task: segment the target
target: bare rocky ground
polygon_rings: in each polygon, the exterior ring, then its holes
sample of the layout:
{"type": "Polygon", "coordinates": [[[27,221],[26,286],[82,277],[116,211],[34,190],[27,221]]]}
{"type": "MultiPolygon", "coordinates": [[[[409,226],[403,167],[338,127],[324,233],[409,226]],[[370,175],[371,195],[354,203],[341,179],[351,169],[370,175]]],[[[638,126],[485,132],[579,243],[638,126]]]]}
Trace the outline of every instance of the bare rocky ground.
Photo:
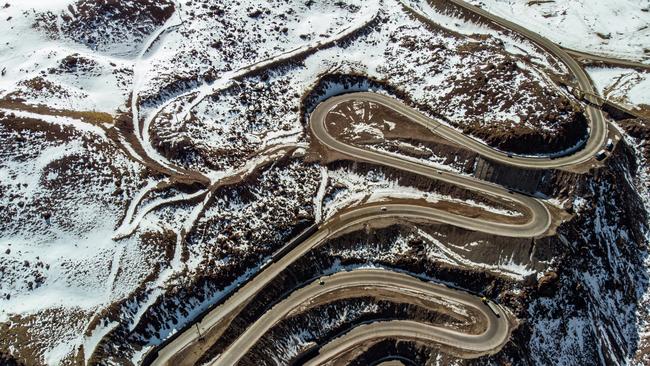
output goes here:
{"type": "MultiPolygon", "coordinates": [[[[245,2],[212,3],[192,0],[182,3],[144,1],[94,2],[80,0],[58,10],[25,11],[2,18],[10,30],[32,31],[48,39],[42,50],[27,54],[35,63],[9,64],[0,85],[0,207],[0,292],[0,364],[140,364],[154,347],[194,320],[254,273],[269,256],[302,229],[377,189],[433,197],[461,211],[516,218],[516,207],[388,169],[334,160],[320,165],[319,151],[306,132],[308,112],[322,99],[341,92],[370,89],[398,97],[406,103],[500,149],[517,153],[543,154],[572,147],[584,137],[586,128],[580,105],[552,79],[570,84],[564,69],[546,52],[507,32],[496,32],[480,20],[437,4],[436,9],[454,17],[452,23],[433,26],[391,1],[373,2],[335,1],[261,4],[245,2]],[[319,28],[303,21],[323,13],[334,14],[328,26],[319,28]],[[209,177],[191,185],[175,167],[209,177]],[[349,26],[359,28],[334,42],[338,30],[349,26]],[[270,58],[274,61],[257,70],[240,70],[270,58]],[[110,103],[95,103],[98,94],[116,96],[110,103]],[[271,148],[285,145],[288,151],[270,155],[271,148]],[[21,18],[29,27],[19,28],[21,18]]],[[[351,364],[365,364],[391,353],[412,357],[417,364],[544,364],[648,363],[643,329],[648,329],[647,266],[647,122],[632,120],[618,122],[627,135],[603,167],[582,175],[550,171],[539,190],[573,215],[551,238],[516,240],[473,233],[447,226],[405,222],[383,223],[334,239],[293,266],[259,296],[204,358],[206,362],[277,298],[309,279],[335,269],[374,265],[396,269],[486,295],[509,307],[521,321],[510,343],[497,356],[463,362],[433,346],[388,340],[355,357],[351,364]]],[[[334,302],[285,322],[268,334],[247,360],[272,363],[280,348],[287,361],[300,353],[303,340],[322,342],[362,320],[383,316],[451,322],[448,312],[431,313],[396,303],[361,298],[334,302]],[[319,311],[340,315],[337,323],[323,324],[319,311]]],[[[471,175],[477,156],[401,124],[391,131],[390,114],[380,114],[365,125],[378,128],[388,141],[377,145],[367,133],[358,143],[434,163],[471,175]]],[[[0,11],[7,12],[21,4],[11,1],[0,11]]],[[[19,47],[12,43],[3,53],[19,47]]]]}
{"type": "Polygon", "coordinates": [[[265,136],[290,136],[296,133],[296,126],[286,122],[298,119],[303,99],[314,100],[320,94],[332,94],[341,89],[341,84],[349,84],[356,90],[372,88],[399,95],[405,101],[498,148],[518,153],[542,154],[571,148],[586,137],[586,123],[579,106],[569,95],[532,70],[531,63],[561,78],[561,71],[556,71],[549,61],[535,60],[506,52],[501,40],[487,36],[466,37],[440,27],[431,27],[387,26],[398,21],[401,13],[394,15],[379,10],[376,19],[356,34],[322,51],[290,58],[259,71],[237,77],[237,83],[221,86],[218,92],[206,99],[191,101],[196,105],[190,112],[181,105],[196,97],[196,93],[164,107],[151,124],[151,132],[158,150],[177,164],[199,170],[209,167],[219,168],[225,164],[235,164],[264,146],[265,136]],[[323,69],[324,80],[319,83],[318,73],[306,81],[303,74],[312,72],[314,63],[328,64],[327,56],[338,53],[343,54],[361,52],[384,61],[372,71],[357,62],[343,60],[340,65],[332,65],[339,77],[323,69]],[[354,80],[354,74],[371,76],[354,80]],[[310,95],[304,94],[313,87],[310,95]],[[219,123],[226,118],[229,123],[219,123]]]}
{"type": "MultiPolygon", "coordinates": [[[[499,354],[474,361],[463,361],[426,345],[397,342],[387,348],[372,347],[354,362],[381,358],[387,350],[402,349],[398,354],[413,360],[418,364],[439,364],[440,360],[454,364],[549,364],[578,364],[597,361],[602,353],[605,363],[638,357],[635,362],[643,362],[643,350],[635,325],[644,321],[643,296],[647,283],[647,273],[643,267],[646,256],[646,227],[643,203],[627,176],[634,163],[630,148],[621,144],[605,167],[584,175],[557,173],[547,188],[563,197],[576,195],[569,208],[576,216],[559,228],[558,235],[535,241],[530,252],[520,253],[523,262],[531,254],[539,263],[528,276],[508,277],[503,270],[476,272],[471,268],[463,269],[462,265],[444,263],[449,259],[436,254],[430,237],[423,236],[422,231],[435,233],[440,240],[454,244],[447,247],[463,248],[461,243],[485,241],[500,249],[505,257],[518,258],[507,252],[508,246],[515,254],[527,245],[510,239],[486,238],[447,227],[426,227],[403,224],[386,228],[366,229],[332,241],[292,267],[271,286],[268,294],[261,293],[233,327],[235,334],[262,312],[266,303],[271,303],[302,278],[310,280],[339,268],[373,265],[404,270],[449,283],[474,292],[487,294],[514,311],[520,321],[511,341],[499,354]],[[621,202],[626,202],[626,211],[615,210],[621,202]],[[560,187],[573,187],[570,192],[560,193],[560,187]],[[590,231],[594,224],[598,225],[599,231],[590,231]],[[406,355],[405,350],[420,350],[406,355]],[[612,185],[618,186],[617,190],[607,189],[612,185]],[[619,274],[610,277],[611,270],[619,274]],[[583,323],[597,326],[578,326],[583,323]],[[546,347],[553,344],[553,352],[546,347]]],[[[300,358],[310,342],[328,329],[336,335],[341,325],[328,326],[322,319],[332,319],[307,312],[305,326],[296,326],[297,319],[276,328],[267,337],[252,359],[272,362],[282,355],[287,357],[281,363],[300,358]]],[[[347,321],[351,326],[364,317],[352,311],[356,306],[348,305],[347,321]]],[[[474,250],[469,256],[477,256],[481,262],[490,262],[489,255],[474,250]]]]}
{"type": "Polygon", "coordinates": [[[330,114],[326,123],[329,132],[339,140],[359,147],[375,149],[380,151],[418,159],[424,162],[459,172],[471,174],[476,163],[476,154],[463,149],[454,143],[438,137],[429,129],[412,122],[400,115],[378,104],[370,102],[364,103],[353,103],[347,102],[336,108],[335,113],[330,114]],[[350,121],[355,121],[354,125],[350,125],[350,121]]]}

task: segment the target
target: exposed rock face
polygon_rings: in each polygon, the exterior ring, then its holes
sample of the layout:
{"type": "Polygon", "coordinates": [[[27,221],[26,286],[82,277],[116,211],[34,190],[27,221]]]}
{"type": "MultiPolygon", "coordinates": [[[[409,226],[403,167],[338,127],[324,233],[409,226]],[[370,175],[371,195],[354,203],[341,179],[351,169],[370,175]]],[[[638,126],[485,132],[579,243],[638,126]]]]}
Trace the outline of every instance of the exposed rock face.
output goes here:
{"type": "Polygon", "coordinates": [[[523,349],[510,357],[514,360],[524,359],[533,364],[553,364],[562,365],[585,364],[622,364],[635,357],[640,339],[638,324],[647,321],[647,312],[642,297],[648,286],[647,256],[648,234],[648,218],[644,204],[631,178],[635,173],[635,163],[629,147],[621,143],[605,168],[597,169],[584,176],[563,176],[562,187],[575,186],[573,206],[576,216],[558,229],[559,254],[554,260],[555,273],[548,273],[539,280],[538,290],[529,294],[527,319],[519,339],[513,339],[523,349]]]}
{"type": "MultiPolygon", "coordinates": [[[[244,1],[187,0],[59,0],[73,5],[57,10],[14,12],[0,40],[9,47],[0,67],[0,208],[0,364],[136,364],[180,328],[191,327],[203,311],[218,303],[267,263],[268,258],[301,230],[339,210],[332,202],[393,187],[396,195],[406,192],[473,203],[471,216],[484,207],[516,221],[516,207],[400,171],[347,162],[314,163],[306,120],[315,104],[336,93],[371,90],[390,94],[411,106],[497,148],[515,153],[547,154],[572,147],[586,137],[587,125],[580,105],[551,79],[572,82],[565,69],[547,52],[468,13],[443,12],[450,24],[432,25],[402,9],[402,3],[392,0],[275,1],[271,6],[244,1]],[[160,164],[207,175],[200,185],[140,160],[149,153],[160,164]],[[278,146],[289,146],[286,160],[265,153],[278,146]],[[260,156],[270,158],[264,165],[252,161],[260,156]],[[457,32],[467,26],[478,34],[457,32]],[[346,26],[353,31],[337,39],[346,26]]],[[[569,365],[628,363],[650,364],[639,324],[650,319],[648,293],[648,216],[642,200],[648,196],[647,162],[650,158],[649,122],[629,119],[619,123],[628,134],[605,166],[583,176],[552,171],[540,178],[540,191],[573,213],[552,237],[515,239],[475,233],[449,226],[399,220],[360,227],[311,251],[259,292],[201,361],[209,361],[280,298],[321,274],[364,266],[383,266],[486,295],[507,307],[521,320],[509,344],[496,356],[460,362],[431,345],[386,340],[352,362],[364,366],[387,354],[409,357],[416,363],[569,365]],[[635,161],[629,145],[633,140],[639,145],[635,161]]],[[[381,316],[427,320],[437,316],[418,309],[366,298],[337,302],[296,316],[272,330],[248,357],[247,364],[299,361],[305,340],[324,343],[340,331],[381,316]],[[323,325],[322,318],[337,320],[323,325]]],[[[387,152],[433,161],[460,173],[471,175],[480,160],[459,146],[421,137],[429,131],[413,131],[411,137],[382,142],[387,152]]],[[[23,0],[8,0],[1,12],[30,2],[23,0]]],[[[522,170],[510,169],[512,179],[524,180],[522,170]]],[[[433,0],[439,10],[450,2],[433,0]]]]}
{"type": "MultiPolygon", "coordinates": [[[[464,132],[477,137],[491,145],[504,151],[508,151],[519,154],[549,154],[570,149],[584,141],[586,141],[588,133],[588,125],[583,112],[567,111],[570,116],[568,121],[557,126],[559,132],[547,133],[541,133],[532,129],[516,127],[505,129],[492,126],[471,126],[463,128],[464,132]],[[535,150],[530,150],[533,145],[535,150]]],[[[528,118],[524,116],[524,121],[528,118]]]]}
{"type": "MultiPolygon", "coordinates": [[[[555,173],[555,183],[573,188],[568,192],[556,187],[561,196],[576,197],[573,202],[575,217],[560,227],[557,235],[537,241],[533,256],[550,265],[550,271],[539,267],[537,281],[534,276],[507,281],[487,274],[464,270],[437,262],[441,257],[431,256],[431,241],[410,237],[408,225],[355,232],[334,240],[294,264],[251,304],[222,341],[204,359],[209,360],[231,341],[275,299],[302,283],[338,268],[372,264],[419,273],[496,298],[515,312],[520,321],[511,341],[499,354],[474,360],[459,360],[449,356],[441,356],[436,346],[391,341],[381,342],[396,356],[408,349],[412,353],[404,356],[421,365],[443,357],[457,364],[528,364],[532,365],[622,363],[633,357],[640,344],[637,324],[646,316],[641,296],[647,291],[648,275],[645,265],[648,238],[647,215],[641,199],[628,177],[635,165],[629,147],[621,143],[605,167],[584,175],[555,173]],[[397,246],[392,241],[399,237],[408,238],[397,246]],[[627,210],[616,210],[623,205],[627,210]]],[[[368,316],[367,308],[338,301],[332,307],[341,307],[337,314],[348,311],[349,316],[332,328],[312,311],[303,314],[304,327],[289,322],[273,329],[255,349],[253,358],[269,362],[280,357],[286,362],[307,357],[305,345],[297,340],[312,340],[319,344],[328,339],[327,334],[334,334],[368,316]]],[[[461,231],[437,225],[430,231],[447,234],[443,237],[457,245],[464,240],[461,231]]],[[[356,359],[357,364],[385,355],[382,349],[373,346],[356,359]]],[[[505,240],[490,237],[489,242],[505,244],[505,240]]],[[[479,255],[471,260],[489,257],[479,255]]]]}
{"type": "Polygon", "coordinates": [[[539,279],[537,287],[539,294],[543,296],[552,296],[557,290],[559,277],[557,273],[552,271],[547,273],[539,279]]]}
{"type": "MultiPolygon", "coordinates": [[[[636,144],[637,148],[637,152],[642,159],[641,164],[650,161],[650,120],[637,119],[630,119],[619,122],[620,126],[624,129],[629,136],[633,138],[632,144],[636,144]]],[[[650,173],[650,167],[646,166],[637,167],[644,171],[650,173]]],[[[650,181],[645,181],[646,188],[650,189],[650,181]]]]}
{"type": "Polygon", "coordinates": [[[0,364],[8,366],[20,366],[24,364],[17,362],[11,355],[10,355],[3,352],[0,352],[0,364]]]}

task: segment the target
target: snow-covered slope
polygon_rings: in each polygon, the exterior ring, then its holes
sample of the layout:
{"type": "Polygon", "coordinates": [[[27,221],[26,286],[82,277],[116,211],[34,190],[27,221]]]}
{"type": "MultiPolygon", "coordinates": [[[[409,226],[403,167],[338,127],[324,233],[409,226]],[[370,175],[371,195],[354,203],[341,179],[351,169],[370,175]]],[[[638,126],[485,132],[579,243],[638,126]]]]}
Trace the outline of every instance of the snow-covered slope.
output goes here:
{"type": "Polygon", "coordinates": [[[650,60],[650,3],[646,0],[563,0],[541,1],[505,0],[471,0],[470,4],[477,5],[490,12],[524,26],[545,36],[562,46],[581,51],[635,60],[650,60]]]}
{"type": "MultiPolygon", "coordinates": [[[[304,228],[334,216],[338,210],[366,201],[379,202],[389,197],[444,204],[515,220],[522,216],[508,207],[494,206],[476,197],[456,196],[435,186],[425,193],[415,182],[400,182],[386,175],[321,165],[305,124],[313,106],[324,98],[355,89],[388,94],[496,148],[512,152],[547,153],[576,145],[587,131],[579,102],[554,80],[570,77],[562,64],[546,51],[513,33],[443,10],[424,1],[372,0],[275,1],[5,0],[0,7],[0,365],[6,356],[27,364],[139,364],[148,352],[168,339],[257,271],[275,251],[304,228]]],[[[637,53],[647,42],[647,30],[637,30],[648,20],[642,4],[623,2],[591,9],[587,3],[556,2],[569,14],[538,18],[530,9],[548,9],[546,2],[531,6],[486,0],[486,8],[524,10],[534,30],[573,26],[585,11],[591,14],[575,34],[611,33],[610,42],[597,45],[616,54],[637,53]],[[597,20],[607,11],[619,14],[601,29],[597,20]],[[624,11],[632,14],[628,25],[618,25],[624,11]]],[[[444,247],[454,241],[422,231],[403,236],[418,245],[428,245],[426,253],[433,266],[459,266],[516,282],[516,292],[550,263],[527,263],[528,253],[502,248],[473,252],[490,239],[470,240],[448,252],[444,247]],[[470,254],[494,252],[488,261],[470,254]]],[[[405,150],[430,152],[429,164],[470,175],[475,164],[470,152],[460,155],[396,140],[405,150]]],[[[624,76],[630,103],[644,104],[647,80],[632,86],[641,76],[624,76]]],[[[397,236],[387,257],[377,247],[376,258],[402,261],[413,249],[397,236]]],[[[613,82],[615,70],[591,70],[597,85],[604,89],[613,82]]],[[[589,221],[590,210],[585,210],[584,226],[614,224],[613,220],[589,221]]],[[[382,134],[369,125],[355,124],[352,132],[382,134]]],[[[359,248],[345,252],[345,260],[362,257],[369,252],[359,248]]],[[[612,230],[603,230],[602,248],[612,248],[612,230]]],[[[541,319],[534,330],[554,329],[541,319]]],[[[542,349],[547,335],[534,334],[542,349]]],[[[615,205],[600,199],[597,209],[615,205]]],[[[627,323],[624,334],[634,334],[634,327],[627,323]]],[[[588,181],[585,186],[607,190],[588,181]]]]}
{"type": "Polygon", "coordinates": [[[173,9],[171,4],[144,2],[108,2],[104,5],[85,1],[61,0],[48,2],[28,1],[10,1],[0,8],[3,31],[0,47],[0,96],[49,106],[58,109],[93,111],[113,113],[125,105],[129,96],[134,56],[144,45],[143,40],[165,21],[173,9]],[[148,7],[159,9],[158,18],[146,16],[148,7]]]}
{"type": "Polygon", "coordinates": [[[0,295],[0,322],[7,324],[10,320],[28,327],[22,330],[31,342],[23,343],[18,340],[20,326],[11,332],[2,331],[3,347],[22,345],[24,353],[37,352],[49,364],[58,364],[65,355],[75,351],[83,341],[83,334],[93,313],[130,293],[147,274],[145,257],[154,255],[141,246],[134,237],[116,244],[111,238],[114,228],[119,222],[127,202],[132,199],[145,174],[142,168],[109,143],[103,130],[66,117],[43,117],[33,114],[3,114],[0,120],[1,158],[0,165],[0,244],[0,295]]]}
{"type": "Polygon", "coordinates": [[[603,97],[635,106],[645,105],[650,107],[650,72],[641,72],[632,69],[616,68],[591,67],[586,69],[595,85],[603,97]]]}

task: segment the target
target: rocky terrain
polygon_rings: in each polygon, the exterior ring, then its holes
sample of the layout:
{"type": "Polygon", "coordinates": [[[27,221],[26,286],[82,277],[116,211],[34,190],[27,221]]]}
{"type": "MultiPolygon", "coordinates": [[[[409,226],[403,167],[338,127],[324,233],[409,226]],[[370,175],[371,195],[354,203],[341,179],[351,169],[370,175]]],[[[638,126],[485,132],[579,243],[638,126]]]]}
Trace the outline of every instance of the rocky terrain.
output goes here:
{"type": "MultiPolygon", "coordinates": [[[[545,49],[512,32],[445,1],[265,1],[261,2],[64,0],[41,2],[9,0],[0,5],[0,72],[0,333],[0,365],[149,365],[158,349],[257,274],[288,241],[352,208],[390,200],[422,204],[470,217],[512,223],[522,223],[529,213],[516,204],[411,173],[328,154],[309,131],[309,118],[316,105],[331,96],[352,91],[372,91],[395,97],[407,105],[508,155],[543,156],[579,150],[589,135],[584,103],[574,96],[575,81],[564,65],[545,49]]],[[[254,298],[197,359],[197,364],[209,363],[275,302],[320,276],[360,268],[386,268],[495,299],[517,318],[511,340],[496,354],[466,361],[452,349],[410,341],[384,340],[355,355],[349,364],[365,365],[383,357],[403,355],[420,364],[528,364],[532,365],[641,364],[650,363],[648,267],[650,172],[649,122],[639,116],[612,121],[612,129],[623,135],[608,158],[582,174],[555,169],[536,176],[536,193],[555,215],[554,230],[542,238],[513,238],[470,231],[450,225],[401,219],[357,227],[325,242],[286,269],[254,298]]],[[[307,360],[314,347],[360,324],[380,319],[411,319],[471,332],[480,328],[473,314],[463,317],[445,308],[361,295],[335,300],[295,314],[274,326],[242,359],[241,364],[287,364],[307,360]]],[[[329,128],[345,142],[469,177],[479,176],[479,154],[442,138],[379,105],[349,103],[330,115],[329,128]]],[[[644,74],[613,79],[612,72],[592,71],[600,92],[645,111],[647,104],[638,89],[644,74]]],[[[533,174],[521,168],[505,167],[515,177],[533,174]]]]}

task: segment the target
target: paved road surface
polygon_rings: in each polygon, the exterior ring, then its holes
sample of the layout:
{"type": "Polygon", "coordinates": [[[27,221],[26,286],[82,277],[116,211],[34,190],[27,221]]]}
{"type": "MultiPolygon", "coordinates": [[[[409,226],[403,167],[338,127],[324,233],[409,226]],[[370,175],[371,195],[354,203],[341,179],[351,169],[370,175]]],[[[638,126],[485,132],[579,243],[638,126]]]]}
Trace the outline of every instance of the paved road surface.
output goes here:
{"type": "MultiPolygon", "coordinates": [[[[402,159],[390,157],[344,144],[332,138],[324,126],[323,119],[329,110],[341,101],[365,99],[378,102],[396,110],[417,122],[431,127],[437,126],[436,133],[490,158],[507,164],[529,168],[559,168],[587,162],[604,145],[607,134],[607,126],[601,111],[592,107],[587,107],[587,114],[590,125],[590,138],[582,149],[573,154],[554,159],[516,156],[510,157],[420,114],[395,100],[374,94],[358,93],[330,99],[319,105],[312,115],[311,127],[314,134],[325,146],[358,159],[402,169],[464,187],[471,190],[498,197],[509,198],[529,209],[530,221],[521,225],[507,225],[466,218],[421,206],[401,205],[386,205],[387,211],[381,210],[375,205],[348,212],[323,225],[316,233],[278,260],[266,267],[222,304],[211,311],[194,327],[189,328],[160,350],[153,365],[166,365],[176,355],[196,343],[199,338],[198,328],[203,334],[229,315],[235,314],[285,268],[313,248],[328,238],[354,225],[384,217],[412,217],[440,221],[470,229],[508,236],[532,237],[542,235],[548,230],[551,222],[549,213],[545,206],[534,198],[510,193],[501,187],[474,179],[441,171],[402,159]]],[[[448,344],[470,351],[484,351],[503,341],[504,323],[492,319],[486,334],[495,335],[488,341],[483,334],[479,337],[407,321],[391,321],[374,323],[360,327],[324,346],[315,362],[326,360],[352,347],[361,340],[369,340],[386,337],[407,337],[448,344]]],[[[577,62],[561,48],[545,38],[509,21],[495,16],[459,0],[449,0],[460,6],[485,17],[530,39],[543,47],[564,62],[575,77],[581,91],[596,94],[590,80],[577,62]]],[[[418,291],[432,291],[445,296],[451,300],[457,300],[463,296],[469,296],[468,301],[476,305],[477,298],[439,287],[434,290],[431,283],[418,282],[418,291]]],[[[386,281],[399,281],[399,276],[386,274],[386,281]]],[[[253,344],[253,339],[236,340],[249,347],[253,344]]],[[[258,330],[265,325],[257,322],[251,326],[258,330]]],[[[236,353],[237,348],[232,348],[225,354],[236,353]]]]}
{"type": "MultiPolygon", "coordinates": [[[[485,157],[508,165],[529,168],[547,169],[552,168],[560,168],[579,164],[592,158],[602,147],[607,135],[607,127],[604,119],[599,123],[590,122],[590,128],[591,134],[584,148],[570,155],[553,158],[547,156],[539,157],[532,157],[512,155],[494,149],[483,143],[465,135],[458,131],[441,123],[437,120],[428,117],[395,99],[381,94],[366,92],[356,92],[332,97],[319,104],[311,116],[311,126],[312,130],[319,140],[329,147],[337,151],[358,154],[363,151],[360,157],[369,156],[367,150],[356,148],[352,149],[347,145],[334,139],[327,131],[324,122],[326,115],[340,103],[352,101],[365,101],[377,103],[400,113],[414,122],[432,130],[437,135],[454,142],[485,157]]],[[[375,153],[373,159],[377,159],[379,154],[375,153]]],[[[603,115],[596,109],[598,115],[603,115]]]]}
{"type": "Polygon", "coordinates": [[[582,51],[564,48],[567,53],[580,59],[590,60],[595,61],[599,61],[610,65],[634,69],[641,71],[646,71],[650,69],[650,65],[642,62],[632,61],[600,55],[587,53],[582,51]]]}
{"type": "Polygon", "coordinates": [[[275,325],[292,314],[330,301],[326,299],[327,295],[344,290],[354,290],[356,297],[376,294],[378,290],[388,291],[405,299],[413,298],[415,303],[419,303],[418,299],[438,299],[457,306],[473,308],[482,316],[486,329],[482,334],[469,334],[431,325],[425,325],[411,321],[387,321],[370,324],[357,328],[348,334],[322,348],[319,357],[315,360],[325,360],[349,348],[352,343],[373,339],[393,337],[424,340],[442,344],[471,352],[471,356],[476,357],[495,351],[508,341],[510,329],[507,313],[500,307],[494,307],[499,313],[499,317],[477,297],[468,293],[451,289],[445,286],[423,281],[408,275],[381,269],[361,269],[348,272],[341,272],[321,278],[323,284],[318,280],[294,293],[268,311],[244,332],[212,365],[217,366],[227,366],[234,365],[275,325]]]}
{"type": "MultiPolygon", "coordinates": [[[[595,89],[591,81],[579,63],[562,48],[546,38],[517,24],[492,14],[482,9],[467,3],[461,0],[447,0],[457,5],[490,20],[527,38],[538,45],[539,45],[558,58],[566,65],[575,78],[581,91],[585,93],[598,94],[595,89]]],[[[523,165],[527,167],[550,168],[558,168],[564,166],[582,163],[588,160],[596,154],[604,145],[606,141],[608,132],[607,123],[601,111],[593,106],[586,106],[586,112],[589,123],[590,131],[590,137],[583,149],[571,155],[562,157],[551,161],[548,159],[535,159],[540,161],[536,162],[528,160],[532,165],[523,165]]]]}

